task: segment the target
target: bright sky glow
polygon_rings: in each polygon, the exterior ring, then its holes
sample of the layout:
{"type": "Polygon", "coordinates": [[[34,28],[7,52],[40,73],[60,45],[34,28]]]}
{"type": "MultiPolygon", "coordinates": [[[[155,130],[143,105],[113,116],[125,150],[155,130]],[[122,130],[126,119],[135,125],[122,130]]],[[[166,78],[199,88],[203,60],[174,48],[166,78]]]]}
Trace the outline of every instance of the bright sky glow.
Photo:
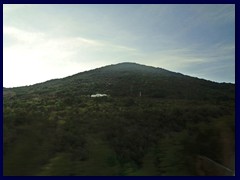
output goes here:
{"type": "Polygon", "coordinates": [[[111,64],[123,62],[132,62],[164,68],[173,71],[218,82],[231,82],[235,83],[235,5],[209,5],[166,5],[162,4],[156,5],[46,5],[15,5],[9,4],[3,6],[3,83],[4,87],[13,87],[33,84],[56,78],[61,78],[87,70],[111,64]]]}

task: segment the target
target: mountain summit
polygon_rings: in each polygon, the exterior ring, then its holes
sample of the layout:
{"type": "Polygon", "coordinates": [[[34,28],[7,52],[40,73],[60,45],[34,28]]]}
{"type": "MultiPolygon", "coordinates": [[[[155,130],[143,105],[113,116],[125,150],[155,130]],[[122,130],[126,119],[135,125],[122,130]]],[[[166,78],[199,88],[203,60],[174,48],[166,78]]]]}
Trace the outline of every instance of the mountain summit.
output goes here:
{"type": "Polygon", "coordinates": [[[177,74],[170,71],[161,68],[151,67],[153,66],[148,66],[131,62],[122,62],[124,63],[120,63],[106,66],[102,67],[92,70],[91,71],[99,70],[102,71],[110,71],[121,72],[128,71],[142,73],[155,73],[168,75],[172,74],[171,75],[177,74]]]}
{"type": "MultiPolygon", "coordinates": [[[[11,91],[16,91],[17,94],[24,92],[28,94],[45,94],[62,95],[70,93],[76,95],[89,95],[99,93],[107,94],[113,96],[138,97],[140,92],[142,97],[182,99],[234,99],[234,90],[235,86],[232,84],[222,83],[218,83],[196,78],[173,72],[160,68],[137,64],[137,63],[124,62],[118,64],[106,66],[83,72],[61,79],[56,79],[26,87],[12,88],[11,91]]],[[[10,89],[3,89],[6,92],[10,89]]]]}

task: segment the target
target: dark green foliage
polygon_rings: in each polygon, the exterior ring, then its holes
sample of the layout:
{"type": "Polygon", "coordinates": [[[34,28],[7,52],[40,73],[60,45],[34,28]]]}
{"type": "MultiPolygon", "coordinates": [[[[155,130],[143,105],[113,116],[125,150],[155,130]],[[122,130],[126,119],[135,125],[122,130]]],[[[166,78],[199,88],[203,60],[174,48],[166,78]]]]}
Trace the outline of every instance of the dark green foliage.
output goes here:
{"type": "Polygon", "coordinates": [[[199,175],[199,169],[195,167],[198,163],[196,159],[198,155],[205,156],[230,168],[234,168],[234,163],[228,159],[234,158],[234,133],[235,129],[234,118],[234,84],[220,84],[193,78],[161,69],[133,64],[124,63],[117,65],[113,65],[82,73],[62,79],[53,80],[27,87],[12,88],[10,89],[4,88],[4,123],[3,127],[4,139],[4,175],[199,175]],[[107,93],[109,97],[91,98],[90,94],[107,93]]]}

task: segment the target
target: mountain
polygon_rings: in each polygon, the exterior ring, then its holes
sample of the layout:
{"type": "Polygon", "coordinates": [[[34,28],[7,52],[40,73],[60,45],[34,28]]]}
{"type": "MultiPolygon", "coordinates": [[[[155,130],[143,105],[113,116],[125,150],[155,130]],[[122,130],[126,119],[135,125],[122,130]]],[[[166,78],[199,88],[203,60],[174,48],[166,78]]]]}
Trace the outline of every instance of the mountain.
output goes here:
{"type": "Polygon", "coordinates": [[[235,85],[227,83],[218,83],[192,77],[162,69],[133,63],[122,63],[111,65],[80,73],[65,78],[52,80],[34,85],[14,88],[3,88],[3,175],[8,176],[81,176],[95,175],[114,176],[147,176],[216,175],[220,176],[233,175],[235,171],[235,85]],[[92,96],[96,94],[107,94],[100,97],[92,96]]]}
{"type": "MultiPolygon", "coordinates": [[[[235,85],[227,83],[218,83],[196,78],[173,72],[164,69],[147,66],[134,63],[119,63],[121,64],[111,65],[80,73],[61,79],[56,79],[26,87],[13,88],[10,90],[16,92],[16,95],[23,93],[34,96],[40,94],[45,94],[49,93],[57,95],[66,94],[70,92],[75,95],[89,95],[99,93],[103,93],[112,96],[121,96],[134,97],[139,96],[140,91],[142,96],[147,97],[159,98],[186,99],[234,99],[235,85]]],[[[4,92],[8,90],[5,88],[4,92]]]]}

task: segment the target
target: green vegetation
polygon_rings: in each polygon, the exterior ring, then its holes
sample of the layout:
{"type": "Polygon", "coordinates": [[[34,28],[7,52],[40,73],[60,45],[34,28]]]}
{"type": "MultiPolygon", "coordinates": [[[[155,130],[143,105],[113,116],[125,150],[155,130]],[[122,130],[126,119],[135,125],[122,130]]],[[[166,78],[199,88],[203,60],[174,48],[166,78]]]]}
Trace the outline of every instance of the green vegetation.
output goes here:
{"type": "MultiPolygon", "coordinates": [[[[11,88],[4,88],[4,175],[67,175],[127,175],[136,176],[159,175],[202,175],[202,170],[196,157],[205,156],[234,170],[235,144],[235,122],[234,84],[221,84],[193,78],[160,69],[132,64],[123,63],[115,66],[110,66],[82,73],[69,77],[27,87],[11,88]],[[88,95],[105,92],[109,97],[92,98],[88,95]],[[141,90],[142,97],[138,97],[141,90]]],[[[213,172],[209,173],[204,175],[218,175],[213,172]]]]}

